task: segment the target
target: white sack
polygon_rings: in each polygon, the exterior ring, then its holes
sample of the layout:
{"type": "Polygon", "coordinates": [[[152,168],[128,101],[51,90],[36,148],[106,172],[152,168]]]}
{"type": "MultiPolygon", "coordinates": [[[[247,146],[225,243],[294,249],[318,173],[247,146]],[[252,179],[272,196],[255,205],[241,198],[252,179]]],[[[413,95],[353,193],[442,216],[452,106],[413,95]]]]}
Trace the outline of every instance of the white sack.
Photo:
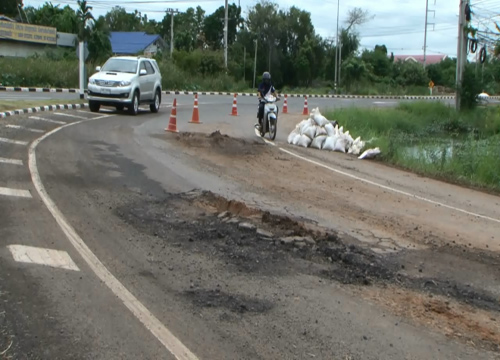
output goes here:
{"type": "Polygon", "coordinates": [[[373,149],[369,149],[364,152],[362,152],[364,153],[357,158],[359,159],[368,159],[373,158],[377,155],[381,153],[380,149],[377,147],[373,149]]]}
{"type": "Polygon", "coordinates": [[[346,151],[347,143],[346,145],[347,140],[343,137],[342,136],[338,137],[333,150],[334,151],[345,153],[346,151]]]}
{"type": "Polygon", "coordinates": [[[306,127],[305,127],[302,132],[301,134],[304,135],[308,136],[311,140],[314,139],[316,132],[316,126],[314,125],[310,125],[306,127]]]}
{"type": "Polygon", "coordinates": [[[335,134],[335,130],[334,126],[330,123],[329,123],[325,125],[324,128],[326,131],[328,136],[334,136],[335,134]]]}
{"type": "Polygon", "coordinates": [[[322,127],[329,123],[328,119],[327,119],[320,113],[319,108],[315,108],[311,113],[311,116],[314,121],[317,125],[322,127]]]}
{"type": "Polygon", "coordinates": [[[327,136],[326,135],[323,135],[315,137],[311,144],[310,148],[322,149],[324,143],[327,138],[327,136]]]}
{"type": "Polygon", "coordinates": [[[298,129],[295,129],[289,134],[288,139],[288,144],[292,144],[294,139],[297,134],[299,134],[298,129]]]}
{"type": "Polygon", "coordinates": [[[329,150],[333,151],[335,147],[335,144],[337,140],[337,138],[333,136],[328,136],[323,144],[322,149],[325,150],[329,150]]]}
{"type": "Polygon", "coordinates": [[[294,145],[298,145],[299,139],[300,141],[301,136],[300,134],[296,134],[293,139],[292,144],[294,145]]]}
{"type": "Polygon", "coordinates": [[[312,140],[308,136],[303,134],[304,135],[300,135],[300,137],[297,143],[298,146],[301,146],[306,148],[311,144],[312,140]]]}
{"type": "Polygon", "coordinates": [[[328,135],[328,133],[324,127],[317,126],[316,129],[315,137],[321,136],[326,135],[324,136],[328,135]]]}

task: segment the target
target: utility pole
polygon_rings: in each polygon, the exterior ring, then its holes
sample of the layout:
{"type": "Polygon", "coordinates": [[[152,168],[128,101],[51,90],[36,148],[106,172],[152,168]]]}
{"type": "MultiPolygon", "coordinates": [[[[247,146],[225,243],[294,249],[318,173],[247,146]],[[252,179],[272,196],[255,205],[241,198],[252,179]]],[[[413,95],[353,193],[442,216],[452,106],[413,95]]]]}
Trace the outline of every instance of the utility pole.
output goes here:
{"type": "Polygon", "coordinates": [[[426,64],[426,57],[427,51],[426,53],[427,47],[427,33],[428,25],[433,25],[433,30],[435,25],[434,23],[428,23],[428,14],[429,12],[433,12],[434,14],[434,19],[435,17],[435,10],[428,10],[429,0],[426,0],[426,9],[425,20],[424,39],[424,46],[423,48],[424,52],[424,56],[423,65],[425,70],[426,64]]]}
{"type": "Polygon", "coordinates": [[[227,70],[228,64],[228,0],[225,0],[225,10],[224,37],[224,55],[225,67],[227,70]]]}
{"type": "Polygon", "coordinates": [[[338,86],[340,89],[341,81],[341,67],[342,59],[341,55],[342,53],[342,34],[340,34],[339,41],[339,56],[338,67],[339,65],[338,72],[338,86]]]}
{"type": "Polygon", "coordinates": [[[246,47],[244,47],[244,68],[243,66],[244,74],[244,82],[246,82],[246,47]]]}
{"type": "Polygon", "coordinates": [[[459,111],[461,106],[461,100],[460,93],[462,84],[463,76],[466,60],[467,53],[467,49],[465,45],[467,40],[465,30],[465,11],[466,5],[470,0],[460,0],[459,15],[458,37],[457,50],[457,58],[456,81],[456,93],[455,100],[456,110],[459,111]]]}
{"type": "Polygon", "coordinates": [[[177,9],[175,10],[171,8],[167,8],[166,12],[171,14],[171,31],[170,50],[170,55],[172,59],[174,47],[174,14],[180,13],[179,12],[177,9]]]}
{"type": "Polygon", "coordinates": [[[257,57],[258,41],[257,39],[254,40],[255,44],[255,52],[254,69],[253,86],[254,90],[255,89],[256,77],[257,57]]]}
{"type": "Polygon", "coordinates": [[[337,21],[336,40],[335,59],[335,81],[334,79],[335,92],[336,94],[337,88],[337,77],[338,63],[339,37],[339,12],[340,0],[338,0],[337,15],[337,21]]]}

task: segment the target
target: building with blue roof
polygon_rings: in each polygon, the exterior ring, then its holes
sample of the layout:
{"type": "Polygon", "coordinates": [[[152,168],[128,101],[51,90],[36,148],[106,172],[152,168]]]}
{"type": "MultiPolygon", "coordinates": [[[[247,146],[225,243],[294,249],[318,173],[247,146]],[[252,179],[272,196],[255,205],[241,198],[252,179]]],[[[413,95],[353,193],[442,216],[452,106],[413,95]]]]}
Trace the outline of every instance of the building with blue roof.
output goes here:
{"type": "Polygon", "coordinates": [[[160,35],[150,34],[143,32],[110,32],[110,39],[112,51],[115,55],[155,55],[160,50],[162,50],[167,46],[160,35]]]}

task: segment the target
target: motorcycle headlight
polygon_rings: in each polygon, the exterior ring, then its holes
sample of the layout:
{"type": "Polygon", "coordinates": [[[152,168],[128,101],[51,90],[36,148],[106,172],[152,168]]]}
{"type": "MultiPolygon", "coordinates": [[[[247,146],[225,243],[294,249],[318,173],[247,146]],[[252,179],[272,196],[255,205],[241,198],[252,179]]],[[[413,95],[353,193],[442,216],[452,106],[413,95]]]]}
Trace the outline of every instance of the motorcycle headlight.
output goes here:
{"type": "Polygon", "coordinates": [[[121,81],[119,85],[120,86],[129,86],[131,83],[131,81],[121,81]]]}

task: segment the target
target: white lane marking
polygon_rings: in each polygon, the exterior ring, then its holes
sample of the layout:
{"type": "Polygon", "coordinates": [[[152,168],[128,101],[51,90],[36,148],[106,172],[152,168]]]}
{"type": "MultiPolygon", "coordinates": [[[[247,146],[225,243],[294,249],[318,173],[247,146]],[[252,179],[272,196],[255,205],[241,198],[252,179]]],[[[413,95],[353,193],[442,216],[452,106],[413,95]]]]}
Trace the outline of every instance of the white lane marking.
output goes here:
{"type": "Polygon", "coordinates": [[[89,119],[86,117],[76,115],[65,113],[54,112],[53,114],[58,116],[62,116],[74,118],[85,120],[89,119]]]}
{"type": "Polygon", "coordinates": [[[111,115],[104,115],[91,119],[87,119],[90,120],[96,120],[106,118],[113,116],[115,115],[113,114],[109,114],[111,115]]]}
{"type": "Polygon", "coordinates": [[[29,119],[40,121],[42,121],[57,124],[63,125],[67,123],[63,121],[59,121],[45,118],[37,116],[30,116],[29,119]]]}
{"type": "Polygon", "coordinates": [[[452,206],[410,193],[377,183],[345,172],[326,165],[294,153],[290,151],[283,148],[278,149],[290,155],[318,166],[329,170],[365,183],[387,190],[403,195],[446,208],[469,215],[487,220],[498,223],[500,223],[500,220],[483,215],[475,213],[452,206]]]}
{"type": "Polygon", "coordinates": [[[41,141],[64,128],[85,122],[96,120],[94,119],[88,119],[59,127],[35,140],[31,145],[29,149],[29,167],[33,183],[37,191],[47,208],[51,213],[68,239],[93,271],[123,303],[136,317],[165,347],[176,359],[183,360],[197,360],[198,358],[183,344],[116,278],[111,273],[89,248],[57,207],[53,201],[48,195],[42,182],[38,171],[36,157],[36,148],[41,141]]]}
{"type": "Polygon", "coordinates": [[[45,131],[43,130],[31,128],[27,128],[22,126],[9,124],[5,126],[8,128],[23,130],[24,130],[37,133],[44,133],[45,131]]]}
{"type": "Polygon", "coordinates": [[[10,188],[0,187],[0,195],[6,196],[21,197],[28,198],[32,198],[32,197],[31,193],[27,190],[23,190],[15,189],[10,188]]]}
{"type": "Polygon", "coordinates": [[[95,118],[91,118],[81,117],[81,119],[92,119],[94,120],[104,118],[115,115],[113,111],[110,111],[102,109],[101,111],[100,109],[100,113],[94,113],[84,110],[77,110],[77,112],[84,113],[89,115],[96,116],[95,118]],[[103,113],[107,113],[110,115],[100,115],[103,113]]]}
{"type": "Polygon", "coordinates": [[[63,251],[19,245],[11,245],[7,246],[16,262],[31,263],[69,270],[81,271],[71,258],[67,252],[63,251]]]}
{"type": "Polygon", "coordinates": [[[0,138],[0,142],[2,142],[12,144],[21,145],[25,146],[29,143],[27,141],[23,141],[15,140],[4,138],[0,138]]]}
{"type": "Polygon", "coordinates": [[[377,102],[373,102],[373,104],[386,105],[398,104],[396,103],[398,102],[385,102],[375,101],[377,102]]]}
{"type": "Polygon", "coordinates": [[[22,167],[23,163],[22,160],[11,159],[5,158],[1,158],[0,156],[0,163],[10,164],[17,165],[21,165],[22,167]]]}

